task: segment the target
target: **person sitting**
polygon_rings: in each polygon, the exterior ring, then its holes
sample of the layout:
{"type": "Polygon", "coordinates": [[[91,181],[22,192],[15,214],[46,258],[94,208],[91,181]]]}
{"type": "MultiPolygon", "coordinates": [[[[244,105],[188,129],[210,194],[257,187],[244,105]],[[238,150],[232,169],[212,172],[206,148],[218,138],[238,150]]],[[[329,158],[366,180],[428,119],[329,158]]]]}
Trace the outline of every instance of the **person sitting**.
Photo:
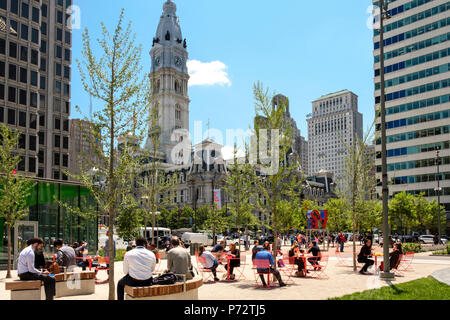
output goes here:
{"type": "Polygon", "coordinates": [[[225,240],[221,240],[219,244],[218,242],[213,248],[211,251],[211,253],[222,253],[225,249],[226,244],[225,240]]]}
{"type": "Polygon", "coordinates": [[[86,259],[82,259],[86,256],[87,256],[86,249],[87,244],[85,242],[81,241],[79,245],[76,241],[73,246],[78,246],[74,249],[76,257],[76,262],[77,266],[82,267],[82,271],[86,271],[86,269],[89,264],[87,260],[86,259]]]}
{"type": "Polygon", "coordinates": [[[170,272],[176,274],[179,281],[183,281],[182,275],[185,275],[187,280],[189,280],[193,278],[191,270],[192,266],[191,257],[188,251],[180,246],[180,241],[178,237],[174,236],[171,241],[172,248],[167,254],[167,272],[170,272]]]}
{"type": "Polygon", "coordinates": [[[252,261],[254,260],[257,253],[263,249],[263,248],[260,244],[259,246],[259,242],[260,241],[256,240],[254,242],[254,247],[252,249],[252,261]]]}
{"type": "Polygon", "coordinates": [[[118,282],[117,291],[118,300],[123,301],[124,299],[124,292],[125,286],[136,287],[147,287],[152,285],[153,274],[156,264],[156,258],[153,252],[147,249],[147,240],[140,238],[136,240],[136,248],[127,252],[124,257],[123,265],[123,269],[125,276],[118,282]]]}
{"type": "Polygon", "coordinates": [[[305,264],[303,258],[300,256],[305,252],[302,250],[300,250],[298,243],[294,243],[288,254],[289,256],[289,260],[291,264],[295,264],[298,266],[298,270],[296,274],[296,276],[304,276],[305,264]]]}
{"type": "Polygon", "coordinates": [[[235,275],[233,274],[234,268],[239,267],[240,267],[240,252],[238,248],[237,247],[236,243],[231,243],[229,246],[229,252],[228,252],[232,259],[228,262],[230,263],[226,265],[225,266],[226,270],[228,270],[228,266],[229,264],[229,272],[230,280],[234,280],[235,279],[235,275]]]}
{"type": "Polygon", "coordinates": [[[198,255],[199,257],[203,257],[205,259],[205,263],[204,268],[208,269],[212,271],[214,277],[214,281],[220,281],[217,276],[216,270],[219,264],[217,258],[210,252],[205,250],[205,248],[202,244],[199,248],[198,255]]]}
{"type": "Polygon", "coordinates": [[[56,293],[56,280],[54,277],[50,276],[48,271],[41,272],[35,268],[35,253],[37,250],[41,250],[44,244],[43,240],[39,238],[34,238],[27,241],[27,247],[21,251],[18,260],[18,267],[17,272],[20,279],[22,281],[40,280],[44,282],[45,292],[46,296],[46,300],[53,300],[56,293]]]}
{"type": "Polygon", "coordinates": [[[368,274],[368,268],[373,265],[374,265],[374,260],[369,259],[372,255],[372,244],[371,240],[366,240],[364,246],[362,247],[360,252],[358,256],[358,262],[360,263],[364,263],[364,265],[362,269],[361,269],[359,273],[364,275],[368,274]]]}
{"type": "MultiPolygon", "coordinates": [[[[401,241],[394,244],[394,248],[393,252],[390,253],[389,257],[390,257],[389,261],[390,267],[390,269],[395,269],[398,267],[400,260],[402,254],[403,254],[401,241]]],[[[380,271],[384,271],[384,263],[382,260],[380,267],[380,271]]]]}
{"type": "Polygon", "coordinates": [[[158,255],[159,251],[156,247],[156,245],[154,244],[150,244],[149,246],[149,250],[153,252],[155,255],[156,259],[156,263],[159,263],[158,255]]]}
{"type": "Polygon", "coordinates": [[[46,262],[43,250],[42,249],[37,249],[35,252],[35,268],[38,269],[46,269],[48,266],[46,262]]]}
{"type": "Polygon", "coordinates": [[[59,266],[63,268],[66,267],[69,272],[72,272],[75,267],[76,267],[75,250],[71,247],[65,245],[63,240],[57,240],[54,242],[54,246],[57,251],[56,256],[56,262],[59,266]]]}
{"type": "Polygon", "coordinates": [[[280,273],[278,270],[274,269],[275,265],[275,263],[274,259],[272,255],[268,250],[268,246],[264,246],[262,251],[257,252],[256,256],[255,257],[255,261],[257,261],[264,260],[269,261],[269,268],[257,268],[261,280],[264,287],[267,287],[267,285],[264,278],[264,274],[272,273],[278,281],[279,282],[279,286],[282,287],[286,286],[286,285],[282,280],[280,273]]]}
{"type": "Polygon", "coordinates": [[[321,251],[316,241],[313,241],[310,246],[310,248],[307,253],[312,253],[313,257],[311,257],[307,259],[314,268],[315,271],[318,268],[320,271],[320,267],[316,267],[321,259],[321,251]]]}
{"type": "Polygon", "coordinates": [[[165,247],[164,248],[166,252],[169,252],[172,248],[171,244],[169,240],[168,239],[165,243],[165,247]]]}
{"type": "Polygon", "coordinates": [[[136,248],[136,247],[133,242],[134,241],[130,241],[128,244],[127,249],[126,247],[126,252],[128,252],[136,248]]]}

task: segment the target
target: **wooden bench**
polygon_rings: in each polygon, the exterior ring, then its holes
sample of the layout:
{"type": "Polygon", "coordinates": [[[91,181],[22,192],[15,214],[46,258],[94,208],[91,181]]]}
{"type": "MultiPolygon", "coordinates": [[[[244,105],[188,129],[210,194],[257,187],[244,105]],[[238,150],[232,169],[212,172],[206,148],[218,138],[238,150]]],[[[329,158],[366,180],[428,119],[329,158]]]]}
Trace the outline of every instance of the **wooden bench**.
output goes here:
{"type": "Polygon", "coordinates": [[[125,286],[125,300],[198,300],[198,290],[203,284],[203,278],[197,277],[189,281],[184,282],[176,283],[172,285],[158,285],[147,287],[133,287],[125,286]]]}
{"type": "Polygon", "coordinates": [[[18,279],[16,280],[7,280],[5,284],[5,289],[11,291],[11,300],[45,300],[45,292],[43,289],[43,284],[40,280],[26,281],[22,281],[18,279]]]}
{"type": "Polygon", "coordinates": [[[56,283],[56,294],[55,298],[66,297],[71,296],[90,295],[95,293],[95,272],[87,271],[79,273],[63,273],[55,275],[56,283]]]}

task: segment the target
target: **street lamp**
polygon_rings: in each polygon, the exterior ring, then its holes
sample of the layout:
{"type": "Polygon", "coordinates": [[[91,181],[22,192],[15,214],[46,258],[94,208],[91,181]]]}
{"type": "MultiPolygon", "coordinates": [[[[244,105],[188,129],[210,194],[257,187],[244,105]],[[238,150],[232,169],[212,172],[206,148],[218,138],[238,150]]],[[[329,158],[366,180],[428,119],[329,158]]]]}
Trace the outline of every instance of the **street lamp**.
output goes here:
{"type": "Polygon", "coordinates": [[[382,171],[382,193],[383,215],[383,235],[384,239],[383,243],[384,265],[384,270],[380,275],[380,279],[388,281],[391,281],[395,279],[395,273],[390,272],[389,249],[390,240],[389,239],[390,232],[389,227],[388,212],[389,190],[388,184],[387,161],[386,130],[386,105],[385,84],[384,37],[384,20],[391,18],[387,12],[388,10],[388,3],[385,4],[385,0],[380,0],[379,7],[380,5],[380,38],[379,42],[380,46],[380,99],[381,125],[382,171]]]}
{"type": "Polygon", "coordinates": [[[438,221],[438,244],[440,244],[441,240],[441,213],[440,194],[442,189],[440,186],[440,174],[439,167],[441,163],[440,151],[440,147],[436,147],[436,158],[437,174],[436,178],[437,182],[437,188],[435,188],[436,196],[437,194],[438,204],[438,213],[437,217],[438,221]]]}

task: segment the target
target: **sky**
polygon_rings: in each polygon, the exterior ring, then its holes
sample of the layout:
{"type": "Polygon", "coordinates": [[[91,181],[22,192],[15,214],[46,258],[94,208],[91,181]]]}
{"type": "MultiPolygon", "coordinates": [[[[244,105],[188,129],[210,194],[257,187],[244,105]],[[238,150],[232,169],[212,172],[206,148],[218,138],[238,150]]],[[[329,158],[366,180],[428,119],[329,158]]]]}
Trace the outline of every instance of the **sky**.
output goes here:
{"type": "MultiPolygon", "coordinates": [[[[174,0],[184,37],[187,41],[189,57],[188,67],[191,78],[189,86],[190,108],[190,129],[193,142],[198,143],[207,137],[208,123],[210,128],[219,130],[223,136],[223,141],[211,134],[212,138],[226,146],[226,130],[246,130],[252,125],[255,114],[253,84],[260,80],[272,92],[283,94],[289,98],[291,115],[296,121],[302,135],[308,138],[306,116],[312,112],[312,102],[323,95],[347,89],[359,96],[359,111],[364,115],[364,128],[368,130],[374,119],[373,45],[372,30],[368,28],[370,0],[323,0],[319,1],[297,0],[174,0]],[[194,121],[202,121],[204,136],[194,135],[194,121]]],[[[84,116],[89,114],[89,98],[81,84],[76,59],[81,59],[82,31],[87,28],[93,40],[101,35],[100,22],[104,22],[110,30],[116,25],[121,8],[125,8],[125,18],[132,21],[132,27],[136,35],[136,43],[143,46],[142,62],[145,71],[149,72],[151,64],[150,52],[165,0],[75,0],[74,4],[80,7],[80,28],[73,31],[72,94],[72,119],[81,117],[73,106],[79,105],[84,116]]],[[[94,111],[103,107],[94,101],[94,111]]]]}

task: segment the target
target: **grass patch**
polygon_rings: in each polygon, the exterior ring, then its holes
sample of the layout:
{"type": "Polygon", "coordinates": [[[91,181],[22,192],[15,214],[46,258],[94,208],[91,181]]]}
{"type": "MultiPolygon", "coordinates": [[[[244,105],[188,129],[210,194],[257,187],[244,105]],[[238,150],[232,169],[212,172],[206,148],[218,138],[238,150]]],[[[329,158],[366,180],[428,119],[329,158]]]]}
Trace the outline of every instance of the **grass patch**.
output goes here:
{"type": "Polygon", "coordinates": [[[436,280],[430,276],[431,277],[420,279],[413,281],[372,290],[356,293],[338,298],[328,299],[331,300],[450,300],[450,286],[447,285],[436,280]]]}

